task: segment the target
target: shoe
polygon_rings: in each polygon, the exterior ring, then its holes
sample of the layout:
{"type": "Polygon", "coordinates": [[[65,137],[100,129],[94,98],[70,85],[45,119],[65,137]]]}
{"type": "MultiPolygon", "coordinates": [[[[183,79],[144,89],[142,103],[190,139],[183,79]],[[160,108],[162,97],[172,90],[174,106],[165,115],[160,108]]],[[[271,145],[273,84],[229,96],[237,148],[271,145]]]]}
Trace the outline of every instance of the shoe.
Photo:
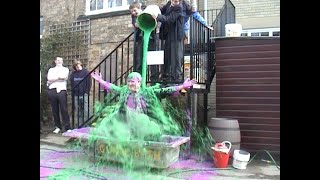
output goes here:
{"type": "Polygon", "coordinates": [[[187,90],[183,89],[182,88],[181,93],[187,93],[187,90]]]}
{"type": "Polygon", "coordinates": [[[59,133],[61,129],[60,128],[56,128],[53,132],[53,133],[58,134],[59,133]]]}

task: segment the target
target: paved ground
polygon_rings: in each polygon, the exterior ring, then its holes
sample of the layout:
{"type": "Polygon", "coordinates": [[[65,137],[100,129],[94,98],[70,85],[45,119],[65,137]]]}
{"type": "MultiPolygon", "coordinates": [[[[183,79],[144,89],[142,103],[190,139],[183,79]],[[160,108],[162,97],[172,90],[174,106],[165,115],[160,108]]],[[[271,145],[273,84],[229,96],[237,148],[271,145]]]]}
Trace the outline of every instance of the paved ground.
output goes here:
{"type": "Polygon", "coordinates": [[[228,169],[222,170],[213,168],[212,161],[200,162],[193,158],[186,160],[180,160],[172,165],[168,168],[161,170],[154,169],[146,171],[144,168],[136,169],[130,172],[124,170],[120,164],[116,164],[94,163],[93,159],[88,156],[82,149],[75,149],[70,147],[69,138],[64,137],[60,134],[56,135],[51,133],[40,136],[40,179],[76,179],[94,179],[117,180],[156,180],[160,179],[167,180],[175,180],[179,179],[190,180],[207,180],[211,179],[218,180],[241,179],[245,180],[246,179],[250,180],[259,179],[271,180],[280,179],[280,170],[274,164],[265,162],[260,159],[252,159],[245,170],[233,169],[231,161],[228,169]]]}

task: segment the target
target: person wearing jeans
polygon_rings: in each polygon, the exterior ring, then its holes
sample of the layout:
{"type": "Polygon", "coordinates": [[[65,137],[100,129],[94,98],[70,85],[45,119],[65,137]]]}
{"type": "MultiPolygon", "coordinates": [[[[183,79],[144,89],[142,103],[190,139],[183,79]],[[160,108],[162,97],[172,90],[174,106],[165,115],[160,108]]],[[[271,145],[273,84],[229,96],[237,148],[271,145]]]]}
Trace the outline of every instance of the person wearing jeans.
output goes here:
{"type": "Polygon", "coordinates": [[[74,107],[74,113],[75,111],[73,118],[75,122],[78,127],[82,125],[84,121],[88,119],[89,115],[88,106],[88,100],[89,96],[88,95],[90,91],[91,83],[91,76],[87,75],[89,74],[88,70],[82,67],[82,64],[80,60],[74,60],[73,65],[73,71],[70,76],[70,82],[72,91],[72,96],[74,107]]]}

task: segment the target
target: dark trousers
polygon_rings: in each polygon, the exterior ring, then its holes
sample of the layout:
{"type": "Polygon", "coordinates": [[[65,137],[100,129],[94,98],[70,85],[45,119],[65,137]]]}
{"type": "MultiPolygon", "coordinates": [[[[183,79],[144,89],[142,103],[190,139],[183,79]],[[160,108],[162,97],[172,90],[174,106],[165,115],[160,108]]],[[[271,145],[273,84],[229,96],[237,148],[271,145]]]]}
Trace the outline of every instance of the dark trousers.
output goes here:
{"type": "MultiPolygon", "coordinates": [[[[142,73],[142,67],[143,49],[143,40],[138,40],[137,39],[135,48],[134,65],[134,71],[137,72],[142,73]]],[[[159,76],[159,66],[157,65],[150,65],[150,78],[151,82],[155,82],[158,80],[159,76]]],[[[148,51],[155,51],[156,49],[156,41],[154,40],[149,40],[148,51]]]]}
{"type": "Polygon", "coordinates": [[[62,121],[63,119],[63,124],[66,130],[70,129],[70,121],[67,106],[67,91],[65,90],[63,90],[58,93],[57,94],[56,89],[49,89],[48,92],[48,96],[52,109],[53,116],[54,120],[55,126],[61,129],[60,115],[60,111],[61,111],[62,121]]]}
{"type": "Polygon", "coordinates": [[[182,72],[183,65],[182,67],[183,57],[183,41],[181,40],[173,40],[167,39],[169,40],[165,40],[164,55],[164,56],[163,77],[170,80],[181,80],[183,75],[183,70],[182,72]]]}
{"type": "Polygon", "coordinates": [[[41,124],[42,121],[43,123],[43,111],[41,97],[41,93],[40,96],[40,131],[42,129],[41,124]]]}

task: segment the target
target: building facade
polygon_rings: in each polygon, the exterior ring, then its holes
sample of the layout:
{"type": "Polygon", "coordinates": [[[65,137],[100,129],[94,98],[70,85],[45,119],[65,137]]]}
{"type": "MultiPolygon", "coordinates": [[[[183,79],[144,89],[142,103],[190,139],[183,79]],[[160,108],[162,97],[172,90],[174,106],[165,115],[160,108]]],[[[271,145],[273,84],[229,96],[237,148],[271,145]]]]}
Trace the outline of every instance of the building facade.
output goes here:
{"type": "MultiPolygon", "coordinates": [[[[82,58],[87,61],[86,65],[88,69],[92,69],[118,45],[124,39],[133,31],[131,21],[131,17],[129,9],[129,4],[134,0],[73,0],[69,1],[59,0],[40,0],[40,37],[47,37],[53,30],[52,26],[64,24],[70,24],[75,23],[77,28],[77,23],[85,23],[79,26],[80,30],[84,26],[90,30],[86,33],[88,51],[82,58]]],[[[280,36],[280,0],[231,0],[236,9],[236,23],[242,24],[242,36],[280,36]]],[[[216,9],[217,14],[225,3],[225,0],[191,0],[191,4],[197,4],[199,11],[216,9]]],[[[215,86],[215,78],[211,87],[211,93],[209,93],[209,117],[215,117],[215,104],[216,99],[215,86]]],[[[154,4],[160,5],[166,3],[166,0],[149,0],[143,2],[147,5],[154,4]]],[[[70,67],[72,61],[76,56],[70,55],[66,56],[66,62],[70,67]]],[[[205,15],[210,26],[214,20],[205,15]]]]}

